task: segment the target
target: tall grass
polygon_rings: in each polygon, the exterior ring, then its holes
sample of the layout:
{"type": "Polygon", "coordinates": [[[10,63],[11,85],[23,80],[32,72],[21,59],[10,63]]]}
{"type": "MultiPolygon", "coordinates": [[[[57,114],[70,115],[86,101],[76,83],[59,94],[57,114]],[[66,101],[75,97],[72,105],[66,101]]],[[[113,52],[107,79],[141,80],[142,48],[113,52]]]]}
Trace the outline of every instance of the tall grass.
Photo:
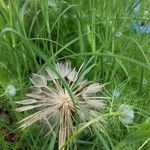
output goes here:
{"type": "MultiPolygon", "coordinates": [[[[141,23],[149,24],[149,15],[143,14],[146,10],[150,14],[150,3],[146,0],[140,0],[140,11],[134,12],[135,0],[121,0],[123,1],[112,0],[108,1],[104,0],[78,0],[54,1],[57,5],[53,5],[52,0],[28,0],[24,1],[14,0],[1,0],[0,3],[0,119],[0,145],[0,149],[5,150],[10,149],[14,150],[19,149],[48,150],[57,149],[57,138],[53,131],[45,137],[47,131],[40,123],[22,131],[18,129],[17,122],[24,116],[28,114],[19,114],[14,111],[15,107],[14,102],[25,98],[25,94],[30,83],[29,78],[32,73],[38,72],[45,63],[55,70],[52,64],[61,61],[70,60],[74,66],[78,68],[84,61],[86,65],[84,67],[86,78],[98,82],[107,83],[103,94],[112,98],[106,101],[106,107],[102,115],[107,116],[105,120],[105,134],[98,132],[93,126],[90,134],[82,132],[97,121],[97,118],[80,127],[70,138],[66,143],[71,145],[69,149],[74,149],[71,143],[75,142],[78,149],[101,150],[121,149],[130,150],[148,150],[150,146],[150,122],[149,118],[150,114],[150,64],[149,33],[143,33],[139,30],[134,28],[132,24],[141,23]],[[135,114],[134,123],[130,125],[124,125],[120,123],[117,116],[110,114],[113,112],[117,112],[120,105],[125,103],[131,105],[134,109],[135,114]],[[15,85],[17,89],[17,95],[14,97],[4,94],[6,87],[11,84],[15,85]],[[113,97],[114,90],[119,91],[119,97],[113,97]],[[122,35],[118,37],[115,34],[120,31],[122,35]]],[[[64,81],[63,82],[73,100],[74,99],[71,91],[64,81]]]]}

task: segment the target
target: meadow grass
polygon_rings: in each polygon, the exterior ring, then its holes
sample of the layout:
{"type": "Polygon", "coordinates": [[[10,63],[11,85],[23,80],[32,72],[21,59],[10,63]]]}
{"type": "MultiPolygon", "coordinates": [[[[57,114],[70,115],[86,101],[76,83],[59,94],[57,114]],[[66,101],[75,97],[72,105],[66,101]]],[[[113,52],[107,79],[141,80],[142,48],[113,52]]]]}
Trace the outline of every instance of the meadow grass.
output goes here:
{"type": "MultiPolygon", "coordinates": [[[[150,52],[150,46],[149,33],[142,31],[140,27],[136,29],[133,25],[137,25],[143,23],[149,27],[150,4],[148,0],[141,0],[139,11],[134,8],[138,5],[138,1],[132,0],[66,0],[58,0],[54,1],[50,0],[27,0],[23,1],[17,0],[1,0],[0,3],[0,150],[15,150],[19,149],[40,150],[50,150],[57,149],[58,141],[56,133],[58,128],[50,133],[40,122],[35,124],[24,130],[19,130],[17,122],[30,113],[19,113],[15,111],[16,106],[14,102],[24,99],[28,88],[31,84],[29,79],[33,73],[39,72],[43,65],[47,64],[57,75],[61,77],[53,65],[57,62],[62,62],[68,60],[78,69],[80,65],[84,62],[83,73],[86,78],[95,82],[106,83],[103,95],[111,98],[105,101],[105,108],[101,114],[105,119],[104,127],[105,131],[100,133],[93,125],[101,118],[95,118],[85,124],[77,123],[78,128],[74,134],[67,140],[62,149],[67,145],[70,145],[70,149],[91,150],[149,150],[150,144],[150,52]],[[121,104],[126,104],[132,106],[135,116],[132,124],[128,125],[119,122],[118,111],[121,104]],[[7,85],[14,85],[17,90],[16,96],[10,96],[6,91],[7,85]],[[88,128],[90,128],[90,132],[84,132],[88,128]]],[[[74,102],[74,96],[65,81],[61,79],[64,86],[68,92],[74,102]]]]}

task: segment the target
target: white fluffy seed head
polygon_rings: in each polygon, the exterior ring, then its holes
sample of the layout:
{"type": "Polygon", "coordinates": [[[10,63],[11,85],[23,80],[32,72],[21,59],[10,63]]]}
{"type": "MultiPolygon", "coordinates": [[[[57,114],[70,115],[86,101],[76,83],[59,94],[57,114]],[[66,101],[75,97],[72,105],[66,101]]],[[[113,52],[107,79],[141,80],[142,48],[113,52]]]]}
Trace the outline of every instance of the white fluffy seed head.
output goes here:
{"type": "Polygon", "coordinates": [[[30,79],[32,83],[35,87],[45,87],[47,85],[47,81],[45,77],[43,75],[33,74],[32,78],[30,78],[30,79]]]}
{"type": "Polygon", "coordinates": [[[7,85],[6,92],[6,93],[10,95],[11,96],[15,96],[17,92],[16,87],[13,85],[9,85],[8,87],[7,85]]]}
{"type": "Polygon", "coordinates": [[[116,89],[114,90],[113,90],[112,94],[113,98],[118,98],[120,95],[120,91],[116,89]]]}
{"type": "Polygon", "coordinates": [[[74,114],[77,109],[77,114],[81,123],[88,121],[93,118],[99,116],[101,110],[104,106],[103,97],[98,96],[104,85],[97,83],[89,84],[92,83],[86,80],[82,80],[79,84],[78,78],[80,77],[78,75],[80,71],[77,72],[75,68],[71,68],[71,62],[67,62],[63,63],[58,63],[55,65],[56,69],[60,75],[66,82],[68,86],[72,92],[74,98],[75,106],[72,99],[70,95],[57,76],[49,67],[45,67],[43,73],[39,74],[33,74],[31,81],[33,85],[29,88],[29,92],[26,99],[15,103],[22,106],[20,106],[15,110],[21,112],[25,111],[29,111],[33,109],[37,111],[19,122],[22,124],[20,127],[25,128],[31,125],[36,122],[46,118],[49,120],[49,123],[54,122],[58,123],[59,127],[59,148],[64,144],[67,138],[73,133],[75,129],[74,124],[75,118],[74,114]]]}
{"type": "Polygon", "coordinates": [[[121,37],[122,36],[122,32],[116,32],[115,35],[117,37],[121,37]]]}
{"type": "Polygon", "coordinates": [[[129,124],[133,123],[134,116],[134,112],[132,107],[131,106],[126,104],[122,104],[121,106],[120,104],[119,110],[121,114],[120,118],[119,118],[122,123],[125,124],[129,124]]]}

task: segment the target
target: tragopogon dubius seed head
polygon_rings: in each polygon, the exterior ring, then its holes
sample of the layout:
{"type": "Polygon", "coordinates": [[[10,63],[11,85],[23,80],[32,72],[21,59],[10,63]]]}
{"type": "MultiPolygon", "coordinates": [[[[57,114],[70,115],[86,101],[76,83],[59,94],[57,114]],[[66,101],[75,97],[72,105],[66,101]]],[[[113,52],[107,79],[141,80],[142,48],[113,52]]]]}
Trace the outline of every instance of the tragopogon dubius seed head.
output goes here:
{"type": "MultiPolygon", "coordinates": [[[[37,111],[20,121],[21,125],[20,128],[25,128],[31,125],[36,122],[46,118],[49,123],[53,125],[53,121],[59,125],[59,134],[58,132],[59,140],[59,149],[74,131],[76,127],[74,125],[76,121],[75,114],[76,112],[78,116],[80,123],[85,123],[91,119],[96,117],[100,115],[100,111],[104,106],[103,98],[104,99],[108,97],[101,97],[97,95],[102,89],[104,85],[97,83],[92,83],[86,80],[79,81],[81,66],[78,73],[75,68],[71,68],[71,62],[66,62],[64,63],[57,63],[55,67],[57,71],[60,75],[66,82],[72,93],[75,99],[75,106],[67,90],[63,85],[61,81],[53,71],[53,70],[46,66],[41,74],[33,74],[31,81],[34,86],[29,87],[30,91],[27,95],[27,99],[20,101],[16,102],[17,104],[22,105],[15,110],[21,112],[33,109],[37,111]]],[[[101,126],[100,121],[97,127],[101,126]]]]}

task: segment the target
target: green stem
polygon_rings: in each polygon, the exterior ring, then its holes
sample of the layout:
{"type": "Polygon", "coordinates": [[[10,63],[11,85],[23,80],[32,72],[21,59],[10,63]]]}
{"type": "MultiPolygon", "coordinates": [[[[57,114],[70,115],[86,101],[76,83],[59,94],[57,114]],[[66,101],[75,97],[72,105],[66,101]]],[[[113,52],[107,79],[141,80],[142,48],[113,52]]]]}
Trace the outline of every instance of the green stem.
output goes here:
{"type": "Polygon", "coordinates": [[[6,93],[4,93],[0,95],[0,98],[4,96],[6,93]]]}

